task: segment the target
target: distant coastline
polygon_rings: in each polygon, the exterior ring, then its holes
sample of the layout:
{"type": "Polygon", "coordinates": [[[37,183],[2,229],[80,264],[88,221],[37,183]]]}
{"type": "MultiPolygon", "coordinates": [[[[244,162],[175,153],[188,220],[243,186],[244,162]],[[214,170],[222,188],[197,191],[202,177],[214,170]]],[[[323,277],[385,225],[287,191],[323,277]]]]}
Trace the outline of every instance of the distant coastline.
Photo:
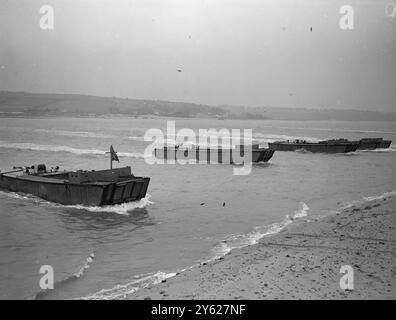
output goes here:
{"type": "Polygon", "coordinates": [[[222,105],[214,106],[184,102],[175,102],[159,100],[147,100],[111,97],[103,97],[73,94],[51,94],[18,92],[0,91],[0,117],[110,117],[161,118],[167,117],[176,118],[193,118],[227,120],[269,120],[320,121],[396,121],[396,113],[388,112],[374,111],[322,109],[271,107],[257,107],[222,105]]]}

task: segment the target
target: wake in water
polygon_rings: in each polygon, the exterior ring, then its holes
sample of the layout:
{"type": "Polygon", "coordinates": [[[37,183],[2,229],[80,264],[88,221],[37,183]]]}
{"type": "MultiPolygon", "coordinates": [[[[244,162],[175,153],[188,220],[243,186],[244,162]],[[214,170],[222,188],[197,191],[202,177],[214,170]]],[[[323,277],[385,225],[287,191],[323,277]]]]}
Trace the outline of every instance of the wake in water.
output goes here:
{"type": "Polygon", "coordinates": [[[26,201],[26,204],[33,204],[41,206],[54,206],[52,207],[59,206],[63,206],[52,202],[50,202],[36,196],[29,194],[20,193],[9,191],[1,191],[0,189],[0,198],[7,198],[19,200],[26,201]]]}
{"type": "Polygon", "coordinates": [[[396,152],[396,145],[392,145],[388,148],[382,148],[382,149],[380,148],[372,150],[357,150],[357,152],[365,152],[382,153],[389,153],[396,152]]]}
{"type": "Polygon", "coordinates": [[[223,256],[228,253],[232,250],[241,248],[247,246],[256,244],[261,238],[278,233],[294,221],[298,219],[306,217],[308,212],[309,208],[307,204],[303,202],[300,203],[301,208],[297,210],[291,215],[287,215],[283,221],[269,225],[257,227],[255,227],[253,231],[247,234],[232,235],[228,237],[224,240],[217,246],[213,249],[214,257],[209,260],[217,259],[223,256]]]}
{"type": "Polygon", "coordinates": [[[99,213],[114,213],[122,215],[127,215],[136,209],[142,209],[154,203],[150,201],[151,195],[147,193],[146,197],[141,199],[137,201],[124,203],[115,205],[103,206],[102,207],[98,206],[71,205],[63,205],[47,201],[33,195],[12,192],[4,191],[0,191],[0,197],[7,197],[15,199],[29,201],[34,203],[38,205],[49,206],[60,208],[71,208],[90,212],[99,213]]]}
{"type": "Polygon", "coordinates": [[[115,205],[103,206],[89,206],[77,205],[73,205],[61,206],[67,208],[72,208],[81,210],[85,210],[90,212],[101,213],[114,213],[122,215],[127,215],[131,212],[136,209],[142,209],[154,203],[150,201],[151,195],[147,194],[146,197],[141,199],[137,201],[119,204],[115,205]]]}

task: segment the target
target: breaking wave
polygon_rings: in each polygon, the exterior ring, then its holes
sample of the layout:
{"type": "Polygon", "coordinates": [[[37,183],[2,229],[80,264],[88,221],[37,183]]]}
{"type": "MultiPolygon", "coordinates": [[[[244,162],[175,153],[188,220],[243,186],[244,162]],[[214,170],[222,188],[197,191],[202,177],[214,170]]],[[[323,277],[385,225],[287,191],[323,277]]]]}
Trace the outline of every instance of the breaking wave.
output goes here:
{"type": "Polygon", "coordinates": [[[62,280],[54,283],[54,287],[53,290],[47,290],[38,292],[35,296],[34,299],[38,300],[50,295],[55,291],[60,289],[62,286],[67,284],[80,278],[84,274],[87,269],[89,269],[94,260],[95,254],[91,253],[86,260],[85,263],[77,272],[62,280]]]}
{"type": "Polygon", "coordinates": [[[144,137],[142,136],[128,136],[128,139],[131,140],[140,141],[144,141],[144,137]]]}
{"type": "Polygon", "coordinates": [[[83,300],[112,300],[125,299],[128,295],[133,293],[140,289],[142,289],[152,285],[158,284],[167,279],[176,275],[176,273],[167,273],[160,271],[154,274],[149,274],[139,279],[135,280],[123,285],[117,285],[112,288],[108,289],[103,289],[95,293],[81,298],[83,300]]]}
{"type": "Polygon", "coordinates": [[[301,202],[301,209],[295,211],[293,216],[291,217],[294,219],[302,218],[307,216],[307,211],[308,213],[309,208],[307,204],[303,202],[301,202]]]}
{"type": "Polygon", "coordinates": [[[78,272],[73,275],[78,278],[82,276],[84,274],[85,270],[89,269],[94,260],[95,254],[93,253],[92,252],[86,260],[86,263],[82,266],[78,272]]]}
{"type": "Polygon", "coordinates": [[[77,131],[68,131],[64,130],[48,129],[36,129],[33,131],[41,133],[53,134],[61,136],[77,137],[86,138],[91,138],[106,139],[113,138],[113,136],[108,134],[97,133],[93,132],[77,131]]]}
{"type": "MultiPolygon", "coordinates": [[[[106,151],[105,150],[91,149],[80,149],[66,146],[52,145],[44,145],[29,143],[9,143],[0,141],[0,148],[4,148],[17,149],[38,151],[57,152],[65,152],[72,153],[78,155],[105,155],[106,151]]],[[[145,158],[144,154],[140,153],[136,153],[118,152],[118,156],[122,157],[137,158],[145,158]]]]}
{"type": "Polygon", "coordinates": [[[214,256],[211,260],[217,259],[223,256],[228,253],[232,250],[256,244],[261,238],[278,233],[284,229],[287,226],[297,219],[299,219],[307,216],[309,208],[307,204],[303,202],[300,203],[301,208],[295,211],[293,215],[287,215],[283,221],[275,223],[265,226],[257,227],[251,232],[247,234],[243,234],[231,235],[225,239],[221,241],[221,243],[213,249],[214,256]]]}
{"type": "Polygon", "coordinates": [[[388,192],[385,192],[381,194],[378,195],[370,196],[363,197],[364,200],[369,202],[372,201],[377,200],[381,200],[388,197],[396,196],[396,191],[392,191],[388,192]]]}
{"type": "Polygon", "coordinates": [[[384,192],[384,193],[371,196],[364,196],[360,199],[351,201],[346,204],[347,205],[342,206],[339,210],[335,210],[334,212],[339,213],[345,210],[355,206],[358,205],[360,205],[366,202],[369,202],[377,200],[381,200],[389,197],[396,196],[396,191],[390,191],[388,192],[384,192]]]}

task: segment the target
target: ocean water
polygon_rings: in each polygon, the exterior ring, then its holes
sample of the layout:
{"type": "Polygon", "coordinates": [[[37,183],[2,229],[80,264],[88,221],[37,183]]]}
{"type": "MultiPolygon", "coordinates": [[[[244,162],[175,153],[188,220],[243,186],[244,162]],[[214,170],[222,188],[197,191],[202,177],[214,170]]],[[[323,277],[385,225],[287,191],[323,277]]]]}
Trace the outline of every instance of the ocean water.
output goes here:
{"type": "Polygon", "coordinates": [[[266,147],[269,141],[298,138],[315,140],[335,138],[359,139],[365,137],[381,137],[395,141],[389,150],[363,151],[346,154],[314,154],[298,152],[276,152],[269,163],[253,165],[251,175],[241,176],[233,175],[233,165],[179,165],[150,165],[146,163],[143,153],[148,144],[142,137],[149,128],[166,129],[167,119],[114,118],[0,118],[0,168],[5,171],[13,166],[46,163],[48,167],[58,165],[63,169],[100,169],[109,167],[108,155],[104,155],[111,143],[119,153],[120,163],[114,166],[130,165],[135,175],[151,176],[147,198],[133,203],[104,207],[63,206],[47,202],[33,196],[0,191],[0,299],[41,299],[118,299],[145,286],[158,282],[183,270],[222,255],[233,249],[253,244],[263,237],[277,232],[297,219],[309,219],[324,216],[354,203],[368,201],[396,193],[396,122],[286,121],[263,120],[259,121],[190,119],[176,119],[176,129],[189,128],[198,133],[198,129],[252,129],[254,142],[266,147]],[[41,265],[51,265],[54,269],[55,289],[42,293],[39,287],[41,265]]]}

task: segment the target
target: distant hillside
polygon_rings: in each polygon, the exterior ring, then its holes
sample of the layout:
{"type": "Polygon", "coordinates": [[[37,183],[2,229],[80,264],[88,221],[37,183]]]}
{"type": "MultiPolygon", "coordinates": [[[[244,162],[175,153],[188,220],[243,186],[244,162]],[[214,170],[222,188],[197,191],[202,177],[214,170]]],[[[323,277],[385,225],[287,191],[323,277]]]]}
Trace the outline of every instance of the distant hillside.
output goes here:
{"type": "Polygon", "coordinates": [[[26,116],[45,115],[74,115],[81,116],[115,114],[122,114],[132,116],[153,115],[157,116],[180,117],[221,117],[226,115],[226,112],[221,108],[189,103],[147,100],[127,99],[112,97],[101,97],[81,95],[59,94],[37,94],[18,92],[3,92],[0,92],[0,111],[4,113],[23,114],[26,116]]]}
{"type": "Polygon", "coordinates": [[[246,112],[260,116],[278,120],[323,120],[361,121],[396,121],[396,113],[388,112],[367,111],[353,110],[345,110],[329,109],[323,110],[319,109],[297,108],[269,107],[248,107],[238,106],[220,105],[221,108],[228,111],[232,115],[242,114],[246,112]]]}
{"type": "Polygon", "coordinates": [[[156,100],[144,100],[110,97],[103,97],[68,94],[37,94],[21,92],[12,92],[0,91],[0,116],[91,116],[116,115],[197,118],[238,119],[258,119],[301,120],[336,120],[359,121],[396,121],[396,113],[390,113],[367,111],[345,110],[323,110],[305,109],[257,107],[229,106],[230,105],[213,106],[182,102],[175,102],[156,100]]]}

